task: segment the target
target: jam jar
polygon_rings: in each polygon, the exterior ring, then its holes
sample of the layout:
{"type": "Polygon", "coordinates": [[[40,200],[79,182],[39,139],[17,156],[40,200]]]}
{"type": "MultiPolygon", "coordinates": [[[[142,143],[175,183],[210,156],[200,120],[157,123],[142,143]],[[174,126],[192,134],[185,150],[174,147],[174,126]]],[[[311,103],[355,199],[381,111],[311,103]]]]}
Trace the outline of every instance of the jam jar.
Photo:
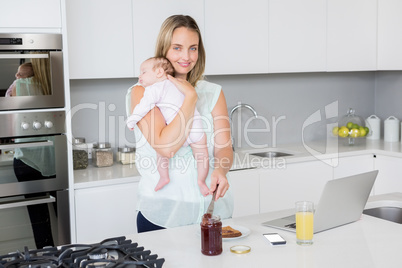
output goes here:
{"type": "Polygon", "coordinates": [[[222,223],[219,216],[215,215],[208,214],[204,214],[202,219],[201,226],[201,252],[205,255],[211,256],[218,255],[222,253],[222,223]]]}

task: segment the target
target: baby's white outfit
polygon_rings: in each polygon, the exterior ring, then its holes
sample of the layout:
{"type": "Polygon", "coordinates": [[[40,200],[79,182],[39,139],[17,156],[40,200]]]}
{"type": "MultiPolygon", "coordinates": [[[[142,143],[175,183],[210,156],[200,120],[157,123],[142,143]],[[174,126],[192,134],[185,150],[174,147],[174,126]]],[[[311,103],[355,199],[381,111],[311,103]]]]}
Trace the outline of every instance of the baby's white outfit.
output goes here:
{"type": "MultiPolygon", "coordinates": [[[[177,114],[184,101],[184,94],[180,92],[172,82],[167,79],[166,80],[159,82],[145,88],[144,95],[139,104],[137,104],[133,111],[132,115],[129,116],[126,122],[128,128],[133,129],[137,123],[139,121],[151,110],[156,106],[159,108],[165,120],[166,124],[170,124],[177,114]]],[[[197,109],[195,109],[191,131],[186,141],[183,146],[187,146],[190,144],[200,141],[204,134],[202,126],[201,117],[197,109]]]]}

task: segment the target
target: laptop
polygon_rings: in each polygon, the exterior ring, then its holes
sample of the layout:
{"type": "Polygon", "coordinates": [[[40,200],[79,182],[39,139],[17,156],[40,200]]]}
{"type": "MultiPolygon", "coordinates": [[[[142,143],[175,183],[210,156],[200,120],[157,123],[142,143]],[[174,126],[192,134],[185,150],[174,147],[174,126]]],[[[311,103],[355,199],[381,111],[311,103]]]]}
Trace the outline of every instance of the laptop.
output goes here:
{"type": "MultiPolygon", "coordinates": [[[[333,180],[327,182],[321,195],[320,201],[316,207],[314,215],[314,233],[320,232],[343,225],[354,222],[360,219],[377,176],[378,170],[368,172],[333,180]]],[[[276,228],[289,231],[296,232],[296,226],[295,215],[290,216],[273,220],[262,223],[265,226],[276,228]]]]}

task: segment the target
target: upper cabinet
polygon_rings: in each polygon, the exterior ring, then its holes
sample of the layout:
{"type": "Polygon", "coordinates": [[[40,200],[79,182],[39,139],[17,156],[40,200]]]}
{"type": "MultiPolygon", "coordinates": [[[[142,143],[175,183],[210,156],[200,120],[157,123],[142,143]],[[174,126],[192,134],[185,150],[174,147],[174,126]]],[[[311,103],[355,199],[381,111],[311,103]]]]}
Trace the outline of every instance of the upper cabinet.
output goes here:
{"type": "Polygon", "coordinates": [[[378,64],[377,66],[378,70],[402,70],[402,18],[401,14],[402,8],[402,1],[398,0],[378,0],[378,64]]]}
{"type": "Polygon", "coordinates": [[[262,73],[268,73],[268,4],[269,0],[255,0],[241,1],[225,0],[219,1],[209,0],[205,0],[205,31],[204,40],[207,57],[206,60],[206,74],[239,74],[262,73]]]}
{"type": "Polygon", "coordinates": [[[155,47],[158,34],[162,24],[169,16],[178,14],[189,15],[195,19],[201,31],[202,36],[204,36],[204,2],[201,0],[188,0],[184,1],[178,0],[145,0],[133,0],[132,11],[133,16],[134,38],[134,56],[135,76],[138,77],[141,63],[148,58],[155,56],[155,47]]]}
{"type": "Polygon", "coordinates": [[[38,0],[34,1],[28,0],[16,0],[8,1],[5,0],[1,1],[0,16],[0,28],[13,28],[12,31],[16,31],[16,28],[26,28],[24,29],[33,28],[43,28],[42,31],[47,32],[46,28],[61,28],[61,4],[60,0],[38,0]]]}
{"type": "Polygon", "coordinates": [[[69,67],[70,79],[112,78],[134,77],[133,40],[133,33],[131,0],[121,0],[117,1],[103,0],[69,0],[66,1],[67,17],[67,24],[69,55],[69,67]]]}
{"type": "Polygon", "coordinates": [[[327,71],[359,71],[376,70],[377,42],[377,0],[327,0],[327,71]]]}
{"type": "Polygon", "coordinates": [[[311,72],[315,71],[319,72],[326,71],[326,0],[269,0],[269,43],[268,47],[269,53],[269,73],[294,72],[311,72]]]}
{"type": "MultiPolygon", "coordinates": [[[[402,32],[401,28],[402,18],[398,12],[402,7],[402,0],[280,0],[219,1],[207,0],[123,0],[119,1],[103,0],[66,0],[70,67],[70,79],[138,77],[140,64],[146,59],[154,55],[156,41],[161,25],[166,18],[175,14],[186,14],[192,16],[197,22],[201,30],[206,51],[206,75],[212,75],[274,73],[304,72],[324,72],[388,70],[402,70],[402,32]]],[[[10,25],[11,18],[5,10],[17,7],[18,1],[6,1],[6,9],[1,8],[0,21],[4,21],[3,25],[10,25]]],[[[59,1],[43,0],[40,2],[54,4],[59,1]]]]}

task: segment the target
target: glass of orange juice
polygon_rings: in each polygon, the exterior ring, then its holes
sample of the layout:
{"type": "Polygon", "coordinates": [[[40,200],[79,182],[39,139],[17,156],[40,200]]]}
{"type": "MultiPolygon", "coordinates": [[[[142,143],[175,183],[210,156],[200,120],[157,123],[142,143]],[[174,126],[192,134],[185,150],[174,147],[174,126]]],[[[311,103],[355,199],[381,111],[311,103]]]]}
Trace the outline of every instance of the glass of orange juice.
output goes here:
{"type": "Polygon", "coordinates": [[[314,217],[314,206],[313,202],[305,201],[296,202],[296,239],[297,244],[302,245],[313,245],[314,217]]]}

